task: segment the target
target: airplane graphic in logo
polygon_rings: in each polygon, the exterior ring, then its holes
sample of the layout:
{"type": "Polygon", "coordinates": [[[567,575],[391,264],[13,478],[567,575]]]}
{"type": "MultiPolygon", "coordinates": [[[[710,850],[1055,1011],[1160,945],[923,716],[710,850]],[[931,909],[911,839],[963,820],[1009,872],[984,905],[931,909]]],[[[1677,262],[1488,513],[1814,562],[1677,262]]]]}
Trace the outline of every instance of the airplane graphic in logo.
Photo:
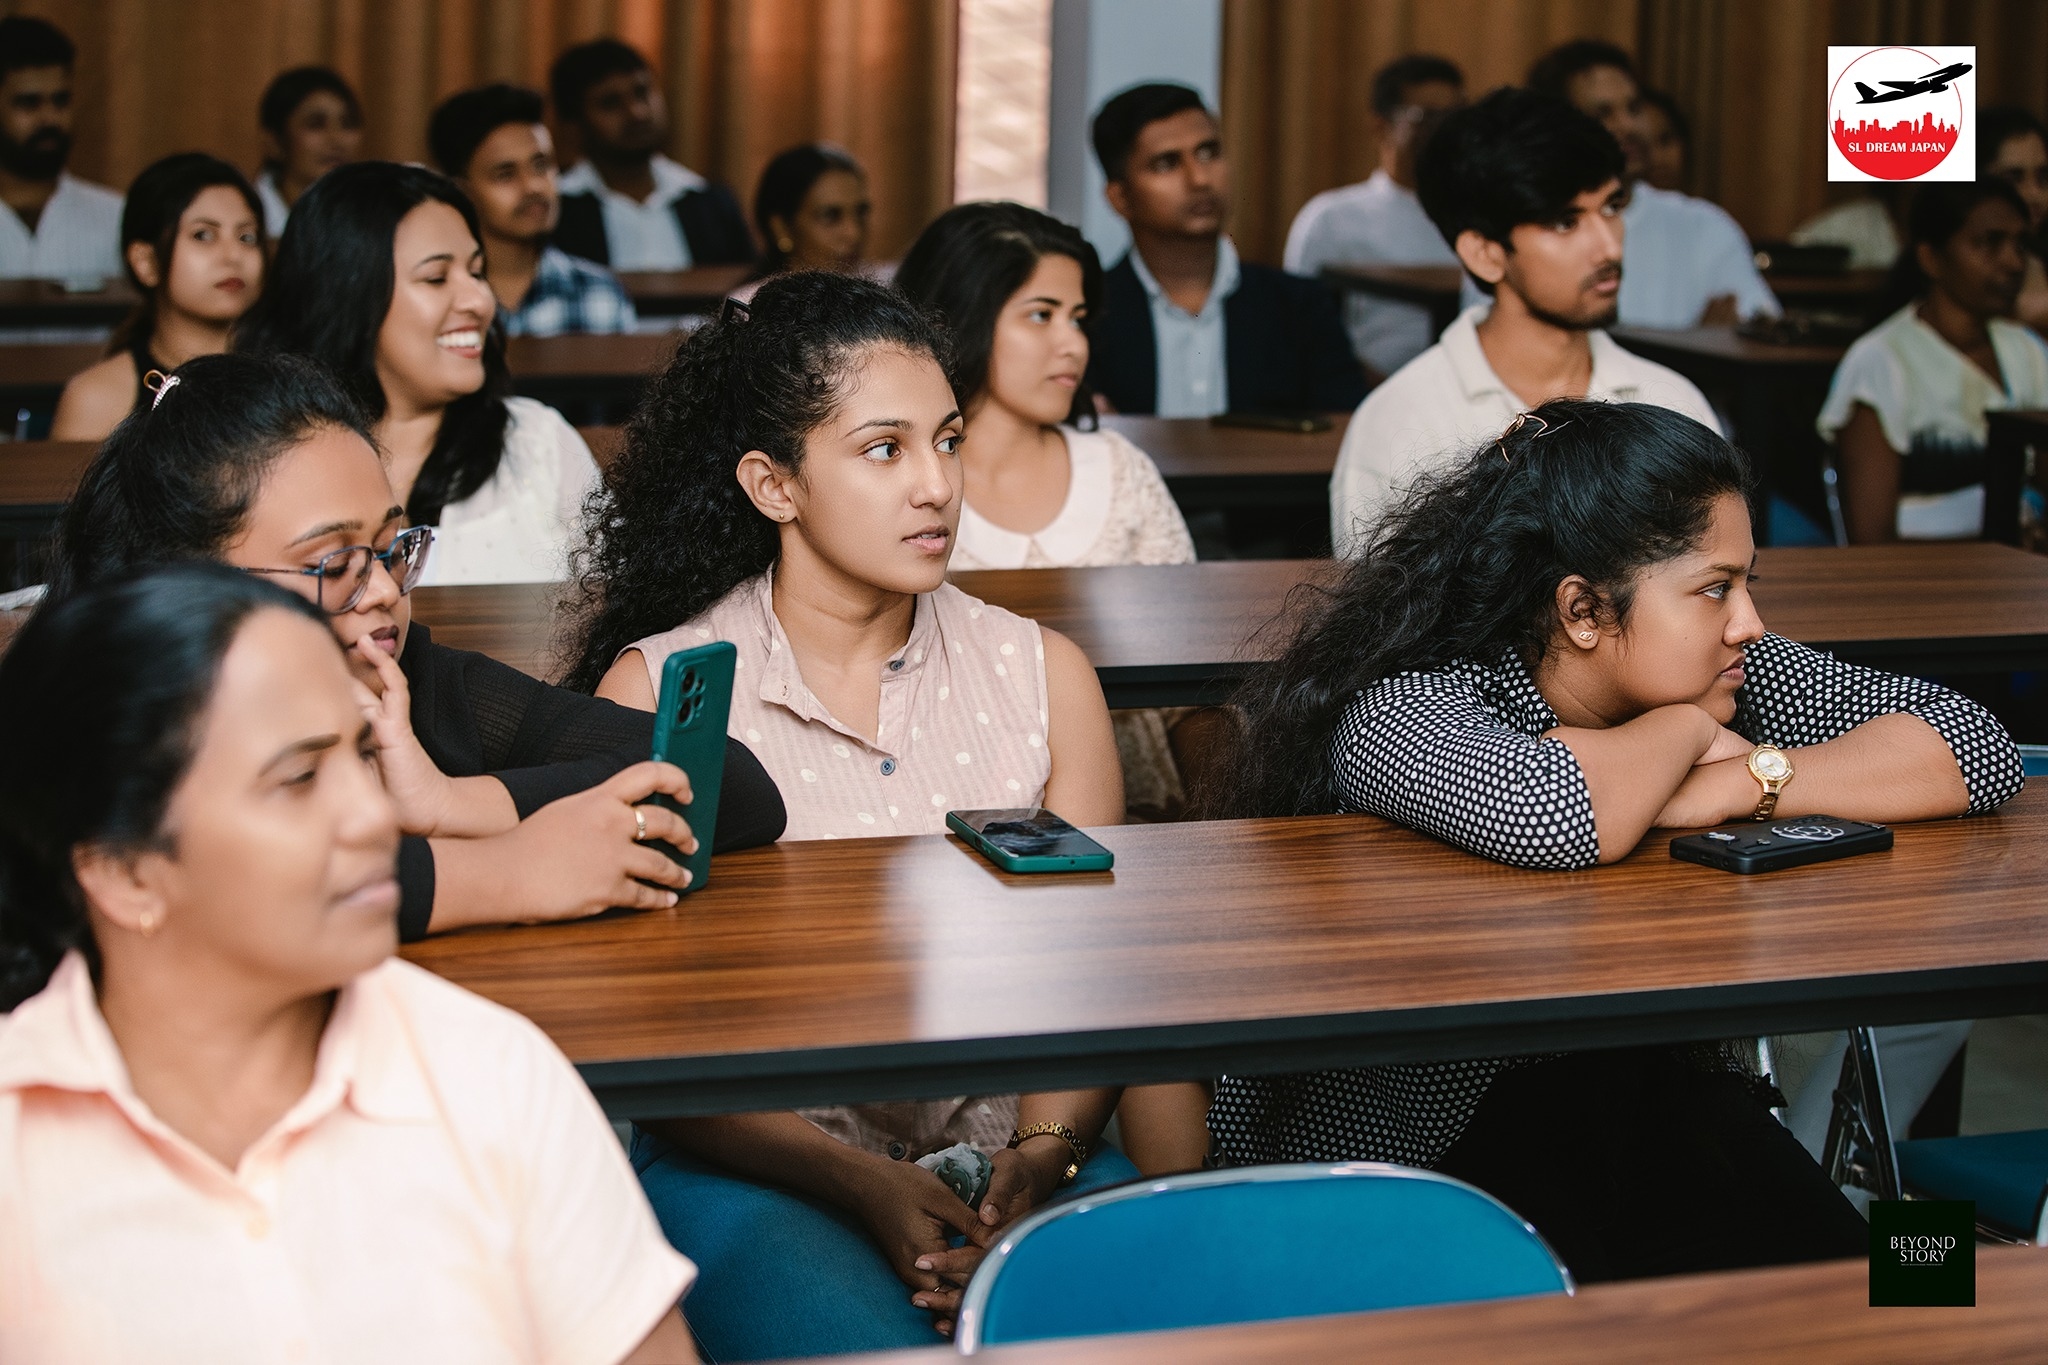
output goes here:
{"type": "Polygon", "coordinates": [[[1861,97],[1858,104],[1873,104],[1900,100],[1923,94],[1947,91],[1949,83],[1973,69],[1970,63],[1958,63],[1935,70],[1919,80],[1901,81],[1884,80],[1878,83],[1891,88],[1881,93],[1861,82],[1854,83],[1861,97]]]}

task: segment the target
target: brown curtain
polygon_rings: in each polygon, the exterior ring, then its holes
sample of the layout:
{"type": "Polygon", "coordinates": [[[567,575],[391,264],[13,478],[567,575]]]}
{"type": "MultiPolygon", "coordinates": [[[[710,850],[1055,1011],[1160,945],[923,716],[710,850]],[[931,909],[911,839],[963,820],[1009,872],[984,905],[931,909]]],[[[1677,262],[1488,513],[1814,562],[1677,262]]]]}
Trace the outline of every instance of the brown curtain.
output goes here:
{"type": "Polygon", "coordinates": [[[1222,114],[1236,177],[1235,238],[1249,257],[1277,264],[1293,214],[1315,192],[1366,177],[1378,162],[1369,124],[1370,75],[1383,63],[1408,52],[1435,52],[1460,64],[1474,94],[1521,79],[1533,59],[1558,42],[1580,36],[1607,39],[1637,53],[1647,83],[1670,90],[1694,127],[1693,191],[1722,203],[1755,238],[1778,237],[1852,188],[1828,185],[1824,152],[1826,48],[1831,44],[1932,43],[1977,45],[1979,103],[2019,103],[2042,113],[2048,103],[2048,5],[2036,0],[1225,0],[1222,114]]]}
{"type": "Polygon", "coordinates": [[[262,88],[277,71],[302,63],[332,64],[359,88],[366,106],[366,155],[424,159],[426,117],[442,97],[473,84],[505,79],[544,89],[547,68],[561,48],[592,37],[613,34],[638,46],[662,73],[672,116],[671,155],[731,187],[748,206],[760,167],[784,146],[821,138],[842,143],[868,166],[875,205],[873,254],[898,256],[922,225],[951,201],[955,6],[942,0],[172,0],[0,0],[0,13],[41,14],[67,31],[80,48],[76,174],[119,187],[153,159],[174,151],[205,148],[253,170],[260,157],[255,111],[262,88]]]}

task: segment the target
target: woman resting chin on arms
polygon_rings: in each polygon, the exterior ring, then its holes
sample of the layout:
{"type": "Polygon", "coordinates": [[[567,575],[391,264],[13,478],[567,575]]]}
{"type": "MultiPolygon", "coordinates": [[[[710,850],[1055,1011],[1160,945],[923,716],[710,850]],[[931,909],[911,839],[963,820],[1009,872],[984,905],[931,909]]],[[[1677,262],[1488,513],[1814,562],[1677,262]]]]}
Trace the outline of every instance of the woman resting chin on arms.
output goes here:
{"type": "MultiPolygon", "coordinates": [[[[1697,826],[1747,819],[1768,802],[1754,766],[1789,768],[1775,811],[1895,823],[1991,810],[2023,785],[2017,750],[1997,722],[1973,703],[1934,684],[1847,665],[1766,632],[1749,594],[1754,559],[1744,459],[1694,420],[1650,405],[1555,401],[1538,408],[1453,472],[1414,491],[1276,663],[1248,682],[1235,815],[1357,810],[1385,816],[1481,855],[1529,868],[1581,869],[1625,858],[1653,825],[1697,826]]],[[[1766,1107],[1723,1048],[1660,1048],[1222,1080],[1209,1123],[1234,1161],[1383,1159],[1434,1167],[1487,1188],[1532,1222],[1582,1281],[1863,1254],[1868,1229],[1766,1107]]]]}
{"type": "Polygon", "coordinates": [[[670,1362],[696,1359],[675,1305],[695,1271],[664,1244],[601,1111],[564,1057],[527,1021],[394,958],[399,824],[378,776],[377,748],[342,656],[316,607],[259,579],[213,565],[184,565],[104,584],[37,613],[0,664],[0,1005],[0,1117],[0,1359],[25,1362],[335,1360],[391,1362],[670,1362]]]}

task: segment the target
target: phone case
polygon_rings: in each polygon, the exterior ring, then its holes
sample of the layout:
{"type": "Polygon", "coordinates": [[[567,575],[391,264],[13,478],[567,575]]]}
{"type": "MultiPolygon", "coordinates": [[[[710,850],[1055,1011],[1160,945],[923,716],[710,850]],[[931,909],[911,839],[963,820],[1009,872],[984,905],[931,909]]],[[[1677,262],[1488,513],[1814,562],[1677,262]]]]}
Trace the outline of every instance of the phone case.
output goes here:
{"type": "Polygon", "coordinates": [[[1107,870],[1113,867],[1114,853],[1095,843],[1096,853],[1077,855],[1018,855],[990,841],[961,818],[962,812],[954,811],[946,816],[947,826],[997,867],[1005,871],[1020,874],[1107,870]]]}
{"type": "Polygon", "coordinates": [[[1672,839],[1670,849],[1671,857],[1741,874],[1754,874],[1891,849],[1894,839],[1890,827],[1823,816],[1811,816],[1772,822],[1743,824],[1672,839]]]}
{"type": "Polygon", "coordinates": [[[666,842],[654,845],[691,870],[691,882],[685,893],[700,889],[708,883],[727,743],[727,726],[737,653],[732,643],[719,641],[671,654],[664,664],[651,757],[681,767],[689,776],[693,801],[686,807],[663,794],[652,800],[684,817],[698,840],[697,852],[686,858],[666,842]]]}

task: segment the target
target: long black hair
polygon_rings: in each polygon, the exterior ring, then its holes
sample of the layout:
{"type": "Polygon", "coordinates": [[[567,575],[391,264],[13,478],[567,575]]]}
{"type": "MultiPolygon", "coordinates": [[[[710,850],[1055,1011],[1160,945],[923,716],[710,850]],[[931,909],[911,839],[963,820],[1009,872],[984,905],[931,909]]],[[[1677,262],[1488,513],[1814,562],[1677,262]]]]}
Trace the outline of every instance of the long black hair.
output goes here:
{"type": "Polygon", "coordinates": [[[1925,244],[1941,251],[1960,233],[1974,211],[1986,201],[2005,202],[2018,213],[2024,230],[2029,221],[2026,206],[2017,189],[2008,180],[1995,176],[1985,176],[1974,181],[1928,183],[1917,187],[1908,210],[1907,238],[1887,281],[1885,311],[1892,312],[1923,297],[1933,282],[1919,264],[1918,247],[1925,244]]]}
{"type": "Polygon", "coordinates": [[[64,953],[77,948],[98,968],[84,900],[73,871],[72,852],[83,845],[121,854],[164,846],[166,807],[190,767],[221,662],[246,619],[261,609],[278,609],[321,621],[313,605],[269,582],[219,566],[187,564],[114,581],[37,611],[17,635],[0,666],[0,942],[0,1013],[41,990],[64,953]]]}
{"type": "MultiPolygon", "coordinates": [[[[936,313],[947,325],[953,344],[952,382],[964,408],[985,393],[996,325],[1005,303],[1028,282],[1042,258],[1051,255],[1070,257],[1081,267],[1084,306],[1083,331],[1091,336],[1102,305],[1104,275],[1097,252],[1077,229],[1027,206],[1000,200],[955,205],[929,224],[907,253],[895,278],[895,286],[917,304],[936,313]]],[[[1077,389],[1069,420],[1079,424],[1093,422],[1093,397],[1084,380],[1077,389]]]]}
{"type": "Polygon", "coordinates": [[[127,417],[104,442],[61,517],[51,591],[53,600],[154,564],[219,558],[242,531],[263,480],[276,459],[323,428],[353,431],[375,445],[359,408],[330,375],[311,361],[288,355],[266,358],[230,354],[196,357],[172,373],[177,382],[153,406],[127,417]]]}
{"type": "Polygon", "coordinates": [[[123,268],[141,301],[116,329],[109,343],[108,354],[114,354],[141,340],[145,345],[155,329],[161,296],[167,289],[182,216],[202,191],[218,185],[236,189],[252,214],[259,252],[267,252],[264,210],[251,184],[235,166],[207,153],[187,152],[166,156],[143,169],[128,187],[119,231],[123,268]],[[128,248],[137,242],[149,245],[154,251],[160,284],[153,289],[143,283],[128,259],[128,248]]]}
{"type": "MultiPolygon", "coordinates": [[[[311,357],[331,370],[373,423],[389,406],[376,370],[376,345],[396,288],[393,240],[403,218],[422,203],[439,202],[458,210],[479,245],[484,240],[474,206],[452,180],[424,167],[367,160],[335,168],[316,181],[295,204],[260,299],[235,329],[235,349],[259,355],[294,353],[311,357]]],[[[484,386],[446,408],[434,444],[406,500],[413,524],[437,524],[443,507],[472,495],[493,477],[502,457],[510,382],[503,322],[495,315],[484,332],[484,386]]]]}
{"type": "Polygon", "coordinates": [[[832,272],[804,271],[769,279],[748,306],[732,304],[683,343],[663,373],[652,383],[626,429],[623,451],[586,507],[587,542],[577,553],[580,598],[573,606],[573,667],[563,685],[586,692],[594,689],[623,647],[699,615],[740,583],[769,569],[780,551],[776,525],[754,507],[735,477],[742,456],[758,449],[787,471],[801,469],[807,435],[829,420],[872,347],[892,347],[946,362],[944,330],[916,306],[883,285],[832,272]]]}
{"type": "Polygon", "coordinates": [[[1687,416],[1647,404],[1555,399],[1444,474],[1423,479],[1373,531],[1363,552],[1331,589],[1306,591],[1296,602],[1293,632],[1275,662],[1252,671],[1237,699],[1243,718],[1227,787],[1212,794],[1210,814],[1285,815],[1326,812],[1336,805],[1329,745],[1342,713],[1360,692],[1386,677],[1472,660],[1489,666],[1512,654],[1534,669],[1551,641],[1557,584],[1570,575],[1583,575],[1599,598],[1598,615],[1609,624],[1625,624],[1639,571],[1688,551],[1708,529],[1715,499],[1750,489],[1748,461],[1721,437],[1687,416]]]}
{"type": "Polygon", "coordinates": [[[819,141],[790,148],[773,157],[760,174],[753,202],[753,221],[764,247],[756,269],[762,277],[783,271],[788,262],[788,255],[778,243],[772,220],[778,217],[793,225],[808,193],[828,171],[843,171],[865,180],[866,174],[859,162],[843,148],[819,141]]]}

